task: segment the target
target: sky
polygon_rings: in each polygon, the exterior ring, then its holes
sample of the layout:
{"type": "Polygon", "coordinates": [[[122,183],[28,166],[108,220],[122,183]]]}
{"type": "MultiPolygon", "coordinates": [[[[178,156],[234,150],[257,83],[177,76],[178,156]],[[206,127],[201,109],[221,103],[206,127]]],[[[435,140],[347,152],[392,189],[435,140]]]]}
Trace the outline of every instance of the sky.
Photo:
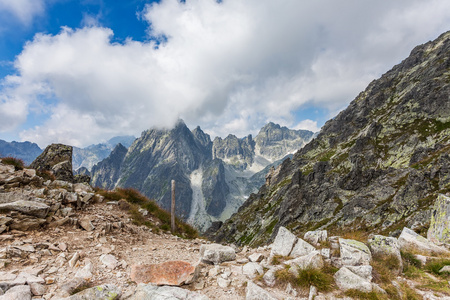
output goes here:
{"type": "Polygon", "coordinates": [[[181,117],[192,130],[198,125],[212,137],[233,134],[239,137],[257,133],[262,126],[271,121],[290,128],[318,131],[323,124],[347,106],[367,85],[407,57],[415,46],[436,38],[450,28],[450,0],[381,0],[244,0],[159,0],[0,0],[0,140],[36,142],[42,148],[51,143],[62,143],[82,147],[105,141],[114,136],[129,135],[140,136],[141,132],[152,127],[169,128],[181,117]]]}

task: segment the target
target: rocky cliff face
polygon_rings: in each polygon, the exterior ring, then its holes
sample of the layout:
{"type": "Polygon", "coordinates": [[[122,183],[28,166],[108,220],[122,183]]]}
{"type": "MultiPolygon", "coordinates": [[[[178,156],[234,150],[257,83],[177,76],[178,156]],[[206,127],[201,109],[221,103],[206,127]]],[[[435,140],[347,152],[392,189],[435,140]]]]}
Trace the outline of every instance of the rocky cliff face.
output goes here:
{"type": "Polygon", "coordinates": [[[268,174],[266,184],[255,194],[251,195],[238,212],[230,218],[214,236],[216,240],[255,245],[267,243],[281,224],[298,233],[319,228],[335,229],[344,226],[349,230],[363,230],[396,235],[401,227],[406,225],[418,231],[428,227],[430,207],[440,193],[444,194],[450,192],[450,33],[445,33],[436,40],[417,47],[412,51],[410,56],[379,79],[374,81],[350,103],[349,107],[324,125],[319,135],[291,158],[283,162],[279,167],[268,174]]]}
{"type": "MultiPolygon", "coordinates": [[[[234,213],[251,192],[255,192],[264,182],[264,175],[254,176],[258,172],[271,163],[271,157],[264,157],[255,153],[255,143],[250,135],[242,139],[230,134],[226,139],[216,138],[212,142],[210,136],[204,132],[198,127],[191,131],[187,127],[181,120],[174,128],[165,130],[153,129],[144,132],[128,149],[117,149],[106,159],[94,166],[91,173],[93,185],[109,189],[116,187],[131,187],[140,191],[149,197],[155,199],[164,209],[170,209],[171,199],[171,191],[170,184],[171,180],[176,180],[176,213],[181,218],[187,220],[201,230],[205,230],[213,221],[226,219],[234,213]]],[[[306,138],[312,136],[312,132],[304,131],[294,131],[291,135],[298,139],[301,132],[306,138]]],[[[280,146],[278,150],[280,154],[283,148],[286,153],[292,152],[292,148],[280,146]]],[[[270,128],[266,128],[263,134],[270,135],[270,128]]],[[[265,149],[266,142],[260,149],[265,149]]],[[[271,127],[281,129],[272,124],[271,127]]],[[[264,153],[272,153],[268,150],[264,153]]]]}

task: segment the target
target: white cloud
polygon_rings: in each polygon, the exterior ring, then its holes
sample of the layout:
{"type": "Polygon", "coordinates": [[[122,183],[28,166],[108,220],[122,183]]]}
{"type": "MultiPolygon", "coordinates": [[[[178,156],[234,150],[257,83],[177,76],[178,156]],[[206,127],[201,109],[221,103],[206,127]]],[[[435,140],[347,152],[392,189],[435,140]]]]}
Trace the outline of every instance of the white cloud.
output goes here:
{"type": "Polygon", "coordinates": [[[21,22],[26,25],[29,25],[34,17],[43,13],[45,5],[43,0],[0,0],[0,12],[4,11],[12,14],[21,22]]]}
{"type": "MultiPolygon", "coordinates": [[[[4,89],[0,92],[7,101],[25,101],[25,107],[37,106],[42,98],[52,98],[55,102],[50,119],[37,127],[23,132],[22,137],[43,144],[56,140],[83,146],[98,141],[103,135],[134,134],[153,126],[170,126],[180,116],[191,126],[200,125],[213,136],[231,133],[242,136],[250,132],[255,133],[269,120],[293,127],[299,124],[292,112],[307,104],[335,111],[345,106],[370,82],[404,58],[414,46],[433,38],[449,28],[450,20],[450,1],[442,0],[421,1],[417,0],[387,1],[382,2],[347,0],[338,2],[333,0],[309,1],[287,0],[281,1],[239,0],[228,0],[218,3],[212,0],[193,0],[182,3],[176,0],[164,0],[148,7],[142,15],[151,24],[150,35],[167,37],[167,41],[158,46],[155,42],[143,43],[129,40],[124,44],[111,43],[112,31],[106,28],[91,26],[76,30],[65,28],[56,36],[40,34],[27,44],[15,63],[20,79],[14,88],[4,89]]],[[[317,128],[316,120],[306,120],[303,125],[317,128]]]]}
{"type": "Polygon", "coordinates": [[[315,121],[308,119],[306,119],[301,121],[293,128],[297,130],[301,129],[305,130],[309,130],[313,132],[317,132],[321,129],[320,128],[317,123],[317,121],[315,121]]]}

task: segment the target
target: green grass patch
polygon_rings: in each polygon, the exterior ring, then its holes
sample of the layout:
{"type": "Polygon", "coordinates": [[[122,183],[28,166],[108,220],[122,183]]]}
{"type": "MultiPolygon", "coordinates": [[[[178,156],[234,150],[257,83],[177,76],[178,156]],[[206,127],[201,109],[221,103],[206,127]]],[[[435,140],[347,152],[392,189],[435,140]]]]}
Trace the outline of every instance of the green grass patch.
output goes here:
{"type": "Polygon", "coordinates": [[[370,300],[385,300],[390,299],[385,295],[379,294],[373,291],[371,292],[363,292],[355,289],[352,289],[348,290],[343,293],[344,295],[353,299],[370,300]]]}

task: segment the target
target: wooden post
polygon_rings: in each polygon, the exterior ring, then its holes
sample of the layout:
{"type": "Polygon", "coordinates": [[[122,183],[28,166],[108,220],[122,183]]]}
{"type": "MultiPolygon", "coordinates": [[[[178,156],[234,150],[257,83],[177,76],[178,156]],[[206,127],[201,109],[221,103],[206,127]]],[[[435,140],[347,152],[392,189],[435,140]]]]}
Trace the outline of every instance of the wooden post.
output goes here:
{"type": "Polygon", "coordinates": [[[171,183],[172,198],[171,207],[171,228],[173,234],[175,231],[175,180],[172,180],[171,183]]]}

